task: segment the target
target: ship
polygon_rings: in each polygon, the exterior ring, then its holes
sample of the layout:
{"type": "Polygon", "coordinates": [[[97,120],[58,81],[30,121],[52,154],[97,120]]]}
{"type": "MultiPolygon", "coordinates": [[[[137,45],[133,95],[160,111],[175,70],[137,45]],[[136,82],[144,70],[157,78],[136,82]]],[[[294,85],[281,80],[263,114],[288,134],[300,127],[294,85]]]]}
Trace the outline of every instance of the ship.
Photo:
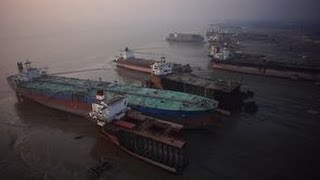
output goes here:
{"type": "Polygon", "coordinates": [[[26,98],[30,99],[44,105],[83,116],[87,115],[91,108],[91,104],[95,101],[95,90],[101,88],[105,90],[108,97],[113,97],[119,95],[128,95],[128,106],[132,109],[148,115],[174,122],[185,125],[185,127],[192,128],[202,126],[211,121],[211,115],[216,109],[218,105],[217,101],[199,96],[189,94],[180,92],[148,88],[126,84],[122,84],[115,82],[107,82],[99,80],[98,81],[81,79],[56,76],[47,74],[45,70],[32,67],[30,61],[26,61],[25,68],[21,62],[18,63],[18,67],[19,73],[6,78],[9,85],[16,93],[18,100],[22,100],[26,98]]]}
{"type": "MultiPolygon", "coordinates": [[[[117,67],[123,68],[135,71],[138,71],[146,73],[152,73],[152,65],[155,63],[162,62],[160,63],[165,63],[165,57],[162,56],[159,60],[141,58],[137,58],[135,55],[134,51],[130,50],[127,46],[118,58],[118,56],[114,59],[114,63],[115,63],[117,67]]],[[[189,64],[183,65],[175,63],[168,63],[168,64],[174,71],[179,72],[192,72],[191,68],[189,64]]]]}
{"type": "MultiPolygon", "coordinates": [[[[112,97],[105,95],[105,91],[102,89],[97,89],[96,94],[96,101],[91,104],[91,110],[89,113],[89,120],[95,124],[99,131],[121,149],[126,152],[144,161],[159,167],[165,170],[175,173],[181,173],[188,163],[186,153],[186,142],[182,136],[181,131],[184,126],[154,118],[132,110],[128,108],[128,96],[119,95],[112,97]]],[[[92,175],[99,177],[107,166],[103,161],[101,166],[93,167],[89,169],[92,175]]]]}
{"type": "Polygon", "coordinates": [[[170,33],[167,38],[166,36],[166,41],[171,43],[174,42],[191,43],[204,43],[204,37],[199,34],[194,34],[180,33],[176,32],[174,33],[170,33]]]}
{"type": "Polygon", "coordinates": [[[213,46],[208,56],[211,58],[211,63],[213,68],[218,69],[236,72],[250,74],[267,76],[292,79],[299,80],[305,80],[320,81],[320,67],[314,66],[302,65],[285,63],[267,60],[264,56],[252,55],[240,52],[236,52],[232,53],[225,48],[221,50],[217,47],[213,46]]]}

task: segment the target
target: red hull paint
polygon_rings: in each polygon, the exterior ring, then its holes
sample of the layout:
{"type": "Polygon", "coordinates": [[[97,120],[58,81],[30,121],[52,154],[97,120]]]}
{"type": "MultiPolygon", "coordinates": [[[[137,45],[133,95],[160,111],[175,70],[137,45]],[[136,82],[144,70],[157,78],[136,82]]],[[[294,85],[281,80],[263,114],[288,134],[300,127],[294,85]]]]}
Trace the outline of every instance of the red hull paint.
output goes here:
{"type": "Polygon", "coordinates": [[[275,77],[286,78],[296,79],[315,80],[320,80],[320,74],[313,74],[302,72],[291,71],[287,71],[271,69],[260,69],[256,67],[240,66],[226,64],[213,62],[213,68],[230,71],[244,73],[249,74],[262,75],[275,77]]]}
{"type": "Polygon", "coordinates": [[[78,115],[83,116],[87,116],[88,114],[91,110],[91,104],[84,103],[78,102],[74,102],[65,100],[61,100],[50,98],[49,98],[45,96],[36,95],[28,93],[23,93],[22,95],[27,98],[34,101],[46,106],[64,111],[72,113],[78,115]]]}
{"type": "Polygon", "coordinates": [[[147,68],[138,66],[123,64],[118,63],[117,66],[120,67],[129,69],[133,70],[147,73],[151,73],[151,68],[147,68]]]}

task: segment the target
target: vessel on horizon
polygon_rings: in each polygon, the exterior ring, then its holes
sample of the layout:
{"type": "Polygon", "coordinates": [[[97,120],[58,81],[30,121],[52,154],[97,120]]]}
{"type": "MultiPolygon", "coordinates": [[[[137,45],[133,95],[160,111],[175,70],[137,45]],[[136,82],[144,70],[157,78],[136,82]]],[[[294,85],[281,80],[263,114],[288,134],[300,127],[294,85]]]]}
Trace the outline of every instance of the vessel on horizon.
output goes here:
{"type": "Polygon", "coordinates": [[[170,43],[204,43],[204,37],[202,35],[198,34],[194,34],[190,33],[191,34],[185,33],[180,33],[176,32],[168,35],[168,37],[166,37],[166,41],[170,43]]]}

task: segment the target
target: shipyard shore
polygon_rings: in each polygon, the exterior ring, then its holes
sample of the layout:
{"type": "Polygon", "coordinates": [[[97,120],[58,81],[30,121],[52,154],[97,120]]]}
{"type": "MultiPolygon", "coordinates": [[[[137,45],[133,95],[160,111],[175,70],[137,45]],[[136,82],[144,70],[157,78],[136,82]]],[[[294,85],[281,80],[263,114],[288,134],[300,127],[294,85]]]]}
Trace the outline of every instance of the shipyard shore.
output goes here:
{"type": "Polygon", "coordinates": [[[319,159],[320,124],[319,120],[320,96],[319,88],[313,83],[227,72],[207,69],[208,63],[207,48],[191,45],[174,45],[161,42],[168,32],[159,32],[162,26],[158,25],[148,31],[142,28],[135,31],[129,27],[115,29],[113,27],[81,32],[70,32],[22,37],[18,35],[2,39],[0,75],[0,135],[1,139],[0,152],[1,168],[0,179],[78,179],[89,179],[87,169],[91,167],[103,157],[113,166],[106,173],[106,177],[110,179],[248,179],[313,179],[319,177],[319,159]],[[105,81],[123,81],[129,83],[139,83],[132,74],[131,78],[120,77],[111,62],[118,49],[122,49],[127,43],[131,43],[135,47],[147,47],[164,46],[164,52],[170,55],[175,62],[196,67],[194,72],[202,77],[241,80],[255,93],[255,98],[260,110],[254,115],[239,114],[226,118],[222,128],[187,132],[189,165],[181,176],[174,175],[140,161],[121,151],[104,137],[97,133],[95,128],[90,125],[87,119],[30,102],[18,103],[14,93],[7,84],[5,77],[16,72],[16,61],[24,61],[24,58],[30,58],[36,65],[49,67],[49,72],[60,72],[79,69],[105,67],[105,71],[100,71],[68,74],[69,77],[98,80],[100,76],[105,81]],[[134,34],[128,38],[129,33],[134,34]]]}

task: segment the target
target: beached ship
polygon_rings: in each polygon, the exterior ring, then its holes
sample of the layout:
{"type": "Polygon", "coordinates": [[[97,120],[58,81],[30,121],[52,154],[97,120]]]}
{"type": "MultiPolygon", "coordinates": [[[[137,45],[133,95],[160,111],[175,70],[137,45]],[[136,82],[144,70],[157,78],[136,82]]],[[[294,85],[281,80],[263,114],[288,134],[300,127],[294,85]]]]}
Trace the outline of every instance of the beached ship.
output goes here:
{"type": "Polygon", "coordinates": [[[226,48],[221,48],[212,46],[208,56],[212,58],[211,59],[212,67],[218,69],[243,73],[258,75],[262,75],[275,77],[295,79],[310,80],[320,81],[320,67],[318,67],[303,65],[283,63],[281,62],[269,61],[262,56],[246,54],[247,53],[237,52],[232,53],[226,48]]]}
{"type": "Polygon", "coordinates": [[[192,34],[182,33],[174,32],[176,33],[171,33],[167,38],[166,36],[166,41],[170,42],[174,42],[191,43],[203,43],[204,41],[204,37],[199,34],[192,34]]]}
{"type": "MultiPolygon", "coordinates": [[[[132,70],[137,71],[148,73],[152,73],[152,65],[155,63],[160,63],[158,62],[164,63],[166,62],[164,57],[163,57],[159,60],[140,58],[136,57],[134,52],[127,47],[126,47],[124,51],[120,54],[120,57],[117,56],[114,60],[114,63],[118,66],[116,67],[124,68],[132,70]]],[[[191,68],[189,64],[185,65],[178,64],[174,63],[167,63],[169,69],[172,69],[177,72],[192,72],[191,68]]]]}
{"type": "MultiPolygon", "coordinates": [[[[89,114],[90,120],[99,127],[99,131],[107,137],[116,145],[126,152],[140,159],[174,173],[181,173],[187,164],[186,149],[186,142],[182,137],[181,130],[184,126],[174,123],[168,122],[148,116],[144,115],[139,112],[128,109],[128,96],[115,96],[113,97],[105,96],[103,89],[98,89],[96,95],[96,101],[91,104],[92,109],[89,114]]],[[[91,168],[90,172],[96,176],[100,176],[105,166],[104,165],[100,167],[91,168]]]]}
{"type": "Polygon", "coordinates": [[[65,111],[84,116],[91,110],[91,105],[95,100],[95,93],[97,89],[102,88],[108,97],[113,97],[119,95],[128,95],[128,106],[132,109],[140,112],[144,114],[183,124],[190,128],[204,125],[210,121],[211,113],[216,110],[218,103],[217,101],[199,96],[179,92],[147,88],[125,84],[122,84],[100,81],[87,80],[55,76],[46,74],[43,70],[31,67],[31,63],[26,61],[24,69],[22,62],[18,64],[19,73],[8,77],[7,78],[8,83],[12,89],[16,92],[18,99],[28,98],[44,105],[65,111]]]}

